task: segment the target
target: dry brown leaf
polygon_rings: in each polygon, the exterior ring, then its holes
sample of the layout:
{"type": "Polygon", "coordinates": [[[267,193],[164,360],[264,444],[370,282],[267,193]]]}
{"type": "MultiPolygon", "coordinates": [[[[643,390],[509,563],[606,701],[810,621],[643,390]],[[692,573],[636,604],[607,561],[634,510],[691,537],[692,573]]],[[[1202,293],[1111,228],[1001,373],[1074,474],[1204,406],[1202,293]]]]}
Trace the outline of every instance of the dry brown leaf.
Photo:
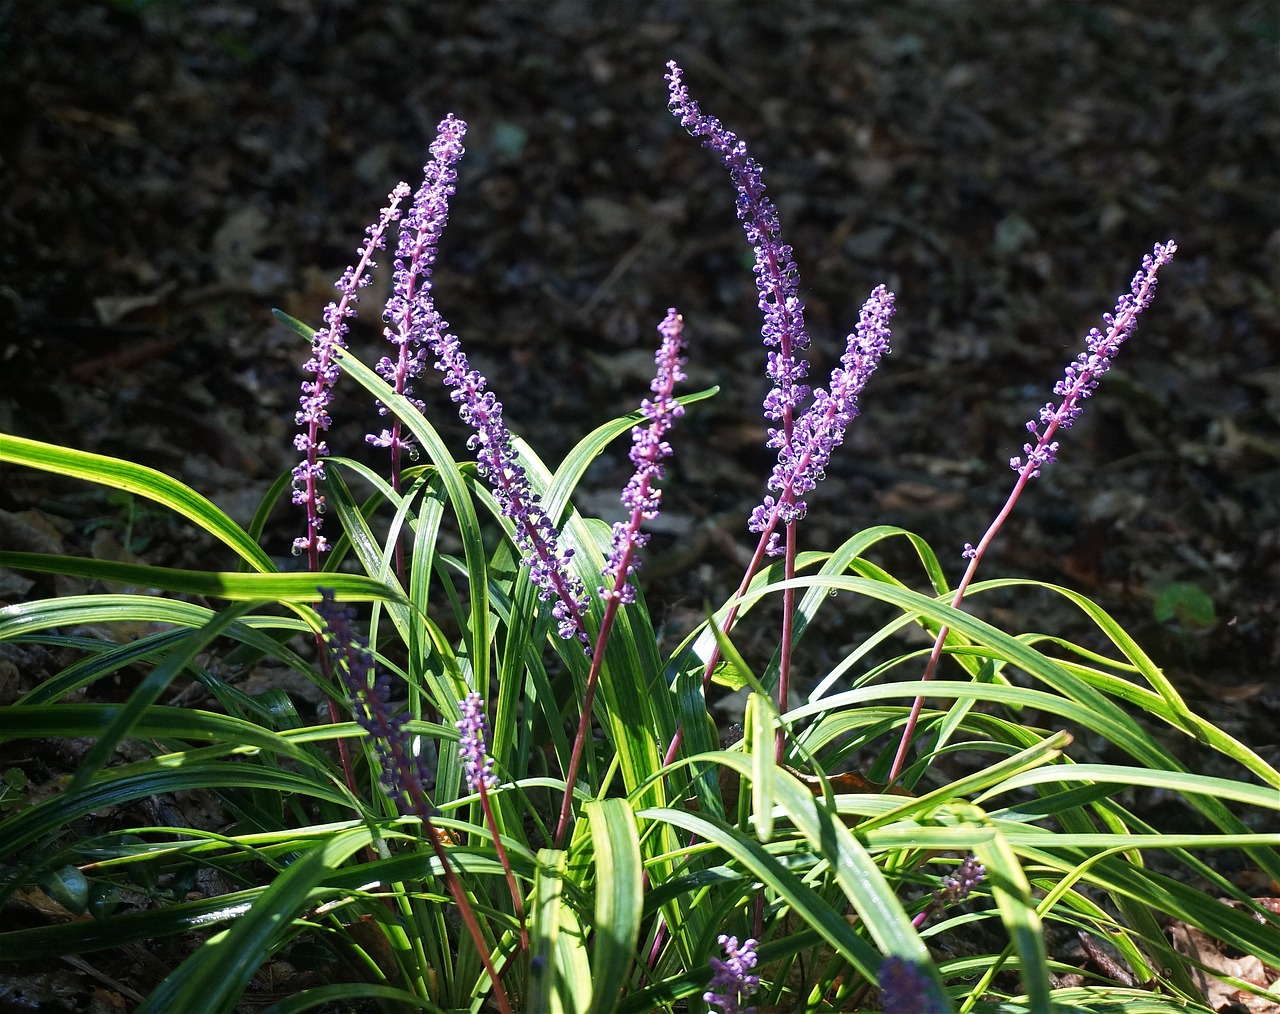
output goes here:
{"type": "MultiPolygon", "coordinates": [[[[1170,936],[1175,949],[1216,972],[1262,987],[1269,987],[1280,974],[1276,969],[1268,967],[1259,959],[1250,955],[1234,958],[1223,952],[1217,942],[1193,926],[1179,921],[1170,926],[1170,936]]],[[[1280,1005],[1237,988],[1217,976],[1193,967],[1191,974],[1207,1003],[1216,1011],[1247,1011],[1251,1014],[1280,1014],[1280,1005]]]]}

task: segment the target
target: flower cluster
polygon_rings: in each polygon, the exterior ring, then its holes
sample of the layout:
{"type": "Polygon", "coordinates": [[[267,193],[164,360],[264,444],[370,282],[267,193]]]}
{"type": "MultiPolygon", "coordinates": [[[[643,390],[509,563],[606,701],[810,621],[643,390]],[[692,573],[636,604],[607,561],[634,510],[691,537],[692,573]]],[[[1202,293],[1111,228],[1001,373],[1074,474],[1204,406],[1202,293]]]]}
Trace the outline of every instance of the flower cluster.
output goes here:
{"type": "Polygon", "coordinates": [[[934,893],[928,905],[917,914],[912,921],[914,926],[919,927],[942,912],[946,908],[963,900],[982,882],[986,874],[985,868],[973,854],[968,854],[954,872],[941,878],[941,885],[934,893]]]}
{"type": "MultiPolygon", "coordinates": [[[[1022,446],[1025,457],[1017,456],[1010,459],[1010,468],[1031,478],[1039,477],[1042,467],[1055,461],[1059,443],[1051,438],[1057,429],[1069,429],[1082,413],[1081,402],[1092,394],[1102,375],[1108,371],[1119,348],[1131,334],[1141,313],[1150,305],[1155,293],[1159,268],[1170,261],[1177,248],[1171,239],[1167,244],[1156,244],[1152,254],[1144,257],[1142,267],[1132,279],[1130,291],[1119,298],[1113,314],[1104,314],[1105,333],[1093,328],[1085,338],[1086,348],[1066,369],[1064,378],[1055,384],[1052,392],[1063,400],[1058,406],[1049,401],[1040,411],[1038,418],[1027,422],[1025,429],[1037,439],[1022,446]]],[[[966,555],[970,555],[970,547],[966,546],[966,555]]]]}
{"type": "MultiPolygon", "coordinates": [[[[422,183],[415,195],[413,203],[400,222],[392,293],[384,307],[385,337],[399,349],[396,360],[384,356],[376,366],[377,371],[399,393],[405,395],[421,410],[423,404],[412,396],[412,381],[425,367],[427,355],[421,343],[422,336],[436,327],[434,303],[420,297],[432,288],[431,273],[436,257],[438,240],[448,220],[449,198],[454,194],[457,173],[454,167],[465,152],[462,142],[468,125],[451,114],[438,125],[436,137],[430,148],[431,158],[424,167],[422,183]]],[[[402,436],[398,425],[366,437],[369,443],[398,450],[410,447],[412,441],[402,436]]],[[[387,415],[387,407],[379,405],[379,414],[387,415]]]]}
{"type": "Polygon", "coordinates": [[[940,906],[954,905],[965,899],[985,878],[986,870],[974,854],[968,854],[952,874],[942,877],[941,886],[934,894],[934,902],[940,906]]]}
{"type": "Polygon", "coordinates": [[[703,996],[704,1002],[719,1007],[724,1014],[751,1014],[752,1008],[744,1005],[745,1001],[758,990],[759,978],[749,972],[757,965],[757,940],[747,939],[740,947],[736,937],[720,935],[718,941],[727,956],[722,960],[714,957],[709,960],[714,972],[707,991],[703,996]]]}
{"type": "MultiPolygon", "coordinates": [[[[778,460],[767,486],[781,494],[779,500],[769,495],[752,513],[748,527],[754,532],[770,531],[778,521],[788,525],[804,517],[807,511],[806,501],[802,498],[822,480],[833,449],[843,442],[846,429],[859,412],[857,399],[883,355],[889,351],[890,333],[888,323],[894,312],[894,296],[882,285],[874,289],[862,308],[856,330],[846,337],[846,349],[839,366],[831,374],[829,390],[816,389],[812,403],[796,423],[790,443],[784,443],[777,431],[772,431],[770,445],[778,448],[778,460]]],[[[777,533],[771,535],[770,552],[777,552],[777,533]]]]}
{"type": "Polygon", "coordinates": [[[809,371],[807,361],[795,354],[810,344],[804,321],[804,306],[798,294],[799,275],[791,247],[781,242],[777,210],[765,194],[761,166],[748,155],[746,144],[716,118],[703,113],[682,82],[682,70],[670,60],[666,77],[669,84],[669,109],[692,136],[703,138],[703,145],[718,154],[729,171],[737,193],[735,210],[756,253],[755,271],[759,307],[763,315],[762,340],[769,349],[767,373],[774,385],[764,402],[765,416],[782,424],[780,433],[770,430],[770,446],[784,446],[790,443],[793,414],[809,392],[803,381],[809,371]]]}
{"type": "Polygon", "coordinates": [[[881,1006],[885,1014],[946,1014],[948,1007],[943,999],[939,997],[931,982],[917,963],[897,956],[890,956],[884,960],[880,968],[879,983],[882,992],[881,1006]]]}
{"type": "Polygon", "coordinates": [[[495,787],[499,781],[493,770],[492,760],[487,753],[487,742],[488,724],[481,695],[472,691],[460,704],[462,718],[455,724],[460,733],[459,756],[463,763],[466,783],[470,790],[476,791],[482,786],[487,790],[495,787]]]}
{"type": "Polygon", "coordinates": [[[432,776],[420,752],[414,749],[413,738],[405,728],[405,715],[394,713],[389,699],[390,677],[385,673],[375,673],[374,661],[367,640],[355,630],[354,610],[337,605],[332,589],[319,588],[321,598],[316,608],[325,625],[325,641],[332,658],[334,670],[354,705],[353,717],[369,735],[379,757],[384,785],[393,796],[406,796],[411,811],[429,821],[430,816],[425,787],[431,784],[432,776]]]}
{"type": "Polygon", "coordinates": [[[621,503],[632,512],[628,521],[615,523],[613,527],[612,550],[602,573],[612,586],[598,589],[602,597],[617,596],[622,603],[634,602],[636,595],[635,589],[628,581],[639,565],[633,554],[648,542],[649,536],[640,530],[641,522],[658,517],[661,503],[661,490],[653,485],[665,477],[662,461],[673,453],[665,438],[666,433],[683,414],[683,408],[673,397],[674,384],[686,379],[682,369],[684,362],[683,319],[674,308],[669,308],[666,316],[659,326],[662,342],[655,356],[657,371],[650,386],[655,398],[642,401],[639,411],[650,422],[647,427],[637,426],[632,429],[633,444],[629,457],[637,469],[621,494],[621,503]]]}
{"type": "Polygon", "coordinates": [[[318,488],[325,476],[323,464],[319,459],[329,453],[322,434],[331,424],[328,408],[340,370],[337,363],[348,330],[347,319],[355,316],[359,290],[369,284],[374,266],[373,253],[385,246],[386,231],[399,216],[399,205],[410,192],[407,184],[401,183],[388,195],[388,205],[383,208],[378,221],[366,229],[366,239],[359,249],[357,262],[347,268],[336,284],[341,296],[324,310],[325,327],[317,331],[313,337],[311,358],[304,364],[303,371],[315,377],[301,384],[300,410],[295,417],[295,423],[303,429],[294,439],[295,448],[304,454],[304,460],[294,468],[292,502],[307,509],[307,535],[294,540],[293,553],[308,552],[311,570],[318,570],[318,555],[328,549],[327,541],[320,533],[326,503],[318,488]]]}

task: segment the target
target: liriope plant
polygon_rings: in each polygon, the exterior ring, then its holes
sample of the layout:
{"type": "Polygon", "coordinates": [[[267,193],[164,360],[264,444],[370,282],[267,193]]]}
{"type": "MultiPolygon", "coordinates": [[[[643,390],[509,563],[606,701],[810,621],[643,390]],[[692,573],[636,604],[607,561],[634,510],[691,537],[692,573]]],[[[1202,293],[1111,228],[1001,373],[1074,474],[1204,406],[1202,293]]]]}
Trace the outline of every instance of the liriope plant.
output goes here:
{"type": "Polygon", "coordinates": [[[225,546],[227,569],[214,573],[0,550],[0,567],[86,578],[101,591],[22,602],[0,609],[0,642],[51,647],[65,664],[0,712],[5,747],[87,740],[60,790],[0,818],[0,900],[8,906],[39,890],[83,918],[0,932],[0,961],[17,962],[199,934],[199,941],[137,1004],[143,1012],[236,1010],[266,963],[321,954],[319,981],[266,1007],[275,1014],[352,1004],[434,1011],[1210,1011],[1205,974],[1271,1003],[1275,991],[1175,948],[1168,931],[1189,927],[1273,970],[1280,967],[1277,915],[1216,868],[1224,849],[1280,880],[1280,834],[1256,831],[1252,816],[1280,809],[1280,771],[1189,707],[1157,666],[1111,617],[1080,593],[1041,582],[975,575],[989,544],[1148,306],[1175,244],[1158,244],[1033,422],[1008,502],[973,547],[959,582],[920,536],[884,525],[851,534],[834,549],[801,548],[807,505],[889,345],[894,294],[874,287],[825,387],[808,386],[809,339],[794,256],[746,143],[694,103],[674,62],[667,75],[671,113],[728,168],[755,266],[769,393],[763,406],[777,463],[743,529],[758,541],[734,594],[666,653],[638,574],[682,414],[716,392],[676,393],[698,351],[696,315],[664,314],[650,394],[635,411],[592,430],[553,469],[505,425],[501,404],[437,309],[431,276],[464,151],[465,122],[442,120],[418,191],[395,187],[317,328],[281,316],[310,349],[297,419],[299,466],[276,482],[247,529],[177,479],[131,462],[0,435],[0,460],[123,491],[163,506],[225,546]],[[829,617],[831,598],[877,603],[889,616],[807,688],[792,678],[794,650],[829,617]],[[1058,596],[1088,619],[1105,651],[1034,629],[1002,630],[964,607],[1006,591],[1058,596]],[[385,421],[368,441],[388,453],[385,474],[327,447],[332,392],[339,381],[362,387],[385,421]],[[371,366],[347,347],[346,332],[376,258],[393,236],[394,282],[382,315],[389,352],[371,366]],[[629,434],[634,468],[615,522],[582,515],[573,504],[590,462],[629,434]],[[217,827],[155,826],[133,818],[137,800],[198,789],[221,804],[217,827]],[[292,668],[323,692],[318,715],[278,688],[251,694],[227,674],[268,661],[292,668]],[[757,674],[734,641],[764,601],[778,602],[782,617],[773,659],[757,674]],[[281,498],[303,508],[296,568],[283,573],[260,543],[281,498]],[[433,419],[443,402],[419,390],[435,372],[470,433],[464,449],[451,449],[433,419]],[[740,733],[718,728],[709,705],[717,686],[746,692],[740,733]],[[1195,824],[1134,807],[1134,785],[1166,793],[1195,824]],[[919,570],[894,573],[876,560],[885,542],[907,546],[919,570]],[[1178,757],[1180,741],[1235,776],[1199,775],[1178,757]],[[194,897],[178,888],[216,870],[226,889],[194,897]],[[1094,762],[1075,736],[1082,729],[1106,743],[1109,763],[1094,762]],[[97,688],[125,675],[125,702],[105,703],[97,688]],[[175,704],[177,686],[198,688],[200,707],[175,704]],[[116,815],[107,830],[84,819],[102,811],[116,815]]]}

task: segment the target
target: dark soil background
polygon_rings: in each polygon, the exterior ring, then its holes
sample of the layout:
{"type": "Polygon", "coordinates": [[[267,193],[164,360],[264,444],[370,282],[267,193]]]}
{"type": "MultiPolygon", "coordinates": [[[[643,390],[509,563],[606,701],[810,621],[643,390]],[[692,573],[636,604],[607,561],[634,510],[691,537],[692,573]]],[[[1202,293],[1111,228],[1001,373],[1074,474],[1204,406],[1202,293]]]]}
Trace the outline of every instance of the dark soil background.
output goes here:
{"type": "MultiPolygon", "coordinates": [[[[1029,489],[981,575],[1024,574],[1084,591],[1120,618],[1201,710],[1274,761],[1280,724],[1280,9],[1275,0],[1195,2],[548,2],[0,0],[0,430],[139,460],[171,472],[246,522],[269,483],[293,464],[292,419],[305,349],[270,316],[272,306],[317,324],[337,277],[398,179],[416,186],[436,122],[452,111],[471,126],[436,276],[438,304],[506,406],[509,421],[553,462],[591,427],[632,408],[647,390],[658,323],[669,304],[684,312],[693,388],[721,384],[676,430],[665,514],[646,575],[674,628],[735,585],[750,538],[744,523],[771,467],[759,406],[767,388],[750,263],[725,170],[667,114],[664,62],[676,58],[696,99],[744,138],[759,161],[801,270],[818,382],[836,361],[866,293],[882,281],[898,294],[893,351],[867,388],[859,418],[812,502],[803,545],[826,549],[872,523],[895,523],[923,534],[960,576],[962,545],[980,536],[1014,480],[1006,464],[1056,379],[1157,241],[1179,242],[1156,299],[1049,471],[1029,489]],[[1157,620],[1155,605],[1171,586],[1192,588],[1173,620],[1157,620]]],[[[188,566],[221,562],[191,533],[84,489],[43,475],[0,469],[1,545],[82,553],[137,551],[149,562],[188,566]]],[[[1015,626],[1089,639],[1087,625],[1047,595],[1002,616],[1015,626]]],[[[578,505],[607,514],[629,470],[620,444],[589,475],[578,505]]],[[[331,446],[357,456],[376,416],[357,398],[340,404],[331,446]]],[[[859,640],[853,626],[819,635],[814,666],[859,640]]],[[[353,344],[374,350],[379,292],[368,293],[353,344]]],[[[282,506],[270,538],[282,559],[302,522],[282,506]]],[[[0,599],[50,592],[16,575],[3,575],[0,599]]],[[[447,433],[461,434],[446,398],[423,389],[447,433]]]]}

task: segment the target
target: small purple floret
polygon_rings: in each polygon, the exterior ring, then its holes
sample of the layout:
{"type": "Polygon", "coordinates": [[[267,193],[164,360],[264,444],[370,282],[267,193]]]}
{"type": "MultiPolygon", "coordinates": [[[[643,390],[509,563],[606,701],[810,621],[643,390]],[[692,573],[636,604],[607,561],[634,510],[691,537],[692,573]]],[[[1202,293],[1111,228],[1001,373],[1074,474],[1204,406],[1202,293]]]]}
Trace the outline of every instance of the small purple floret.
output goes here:
{"type": "Polygon", "coordinates": [[[484,699],[473,690],[460,703],[462,710],[462,720],[456,723],[460,734],[458,741],[458,753],[467,781],[467,788],[474,792],[482,785],[488,790],[498,784],[498,776],[493,773],[493,760],[489,757],[487,742],[489,730],[489,722],[484,713],[484,699]]]}
{"type": "Polygon", "coordinates": [[[754,1009],[745,1005],[746,1000],[755,993],[759,985],[759,978],[749,972],[757,965],[757,941],[749,938],[739,947],[738,938],[720,934],[718,941],[727,956],[722,960],[714,957],[709,960],[714,972],[707,991],[703,996],[704,1002],[719,1007],[724,1014],[751,1014],[754,1009]]]}

